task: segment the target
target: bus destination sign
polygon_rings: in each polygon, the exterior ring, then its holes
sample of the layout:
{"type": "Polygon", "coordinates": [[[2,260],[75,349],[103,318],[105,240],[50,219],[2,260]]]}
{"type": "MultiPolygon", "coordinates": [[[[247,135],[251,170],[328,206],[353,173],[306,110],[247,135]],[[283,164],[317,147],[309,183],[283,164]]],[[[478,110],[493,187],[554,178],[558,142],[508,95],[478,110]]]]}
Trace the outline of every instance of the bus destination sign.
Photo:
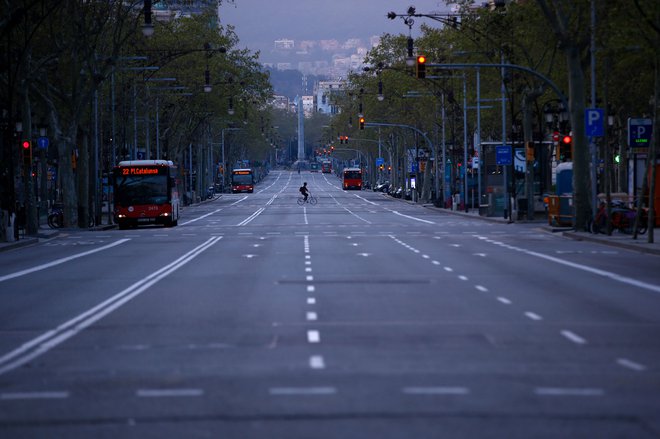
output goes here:
{"type": "Polygon", "coordinates": [[[166,174],[168,168],[164,167],[122,167],[122,175],[149,175],[166,174]]]}

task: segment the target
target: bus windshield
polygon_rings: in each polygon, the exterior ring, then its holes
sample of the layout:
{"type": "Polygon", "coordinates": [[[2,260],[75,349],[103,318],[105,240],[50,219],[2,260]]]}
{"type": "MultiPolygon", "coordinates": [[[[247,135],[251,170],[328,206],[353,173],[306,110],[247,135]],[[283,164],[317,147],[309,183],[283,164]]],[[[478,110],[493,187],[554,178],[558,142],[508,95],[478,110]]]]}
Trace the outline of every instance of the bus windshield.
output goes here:
{"type": "Polygon", "coordinates": [[[344,178],[347,179],[361,179],[361,171],[351,170],[353,171],[344,171],[344,178]]]}
{"type": "Polygon", "coordinates": [[[253,184],[252,174],[233,174],[232,176],[232,180],[233,184],[242,185],[249,185],[253,184]]]}
{"type": "Polygon", "coordinates": [[[116,203],[121,206],[155,204],[163,204],[168,202],[168,179],[167,175],[161,174],[155,175],[120,175],[116,177],[116,203]]]}

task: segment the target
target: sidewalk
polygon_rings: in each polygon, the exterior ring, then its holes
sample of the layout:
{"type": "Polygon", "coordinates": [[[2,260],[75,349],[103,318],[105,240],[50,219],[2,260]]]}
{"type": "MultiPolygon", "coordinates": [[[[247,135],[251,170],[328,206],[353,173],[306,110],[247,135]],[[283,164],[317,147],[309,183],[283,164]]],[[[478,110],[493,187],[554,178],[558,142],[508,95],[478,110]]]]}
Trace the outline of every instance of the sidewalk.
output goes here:
{"type": "Polygon", "coordinates": [[[561,227],[554,227],[549,225],[546,217],[529,220],[511,221],[501,217],[486,217],[480,216],[476,210],[471,212],[453,211],[450,209],[439,208],[431,204],[424,204],[425,207],[437,209],[450,214],[505,224],[509,224],[514,227],[518,224],[538,224],[538,227],[548,233],[558,233],[567,238],[579,241],[587,241],[640,252],[660,256],[660,228],[654,229],[654,243],[647,243],[648,234],[639,235],[635,241],[630,235],[614,231],[611,236],[604,234],[594,234],[587,232],[576,231],[571,228],[561,227]]]}

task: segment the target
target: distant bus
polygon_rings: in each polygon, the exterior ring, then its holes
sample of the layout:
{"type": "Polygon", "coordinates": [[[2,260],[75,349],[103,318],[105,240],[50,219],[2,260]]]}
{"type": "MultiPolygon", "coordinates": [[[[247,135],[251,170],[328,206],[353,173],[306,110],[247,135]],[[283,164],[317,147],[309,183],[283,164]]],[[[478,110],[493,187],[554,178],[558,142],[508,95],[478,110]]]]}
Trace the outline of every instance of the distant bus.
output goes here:
{"type": "Polygon", "coordinates": [[[233,169],[231,176],[231,187],[232,193],[238,193],[242,192],[253,193],[254,187],[254,177],[252,169],[248,168],[241,169],[233,169]]]}
{"type": "Polygon", "coordinates": [[[310,172],[318,172],[319,168],[319,163],[315,162],[311,162],[313,163],[310,163],[310,172]]]}
{"type": "Polygon", "coordinates": [[[362,170],[359,168],[345,168],[343,171],[343,190],[353,189],[362,190],[362,170]]]}
{"type": "Polygon", "coordinates": [[[179,212],[178,169],[172,161],[160,160],[139,160],[137,161],[122,161],[113,169],[114,211],[114,218],[120,229],[151,223],[162,224],[167,227],[176,226],[178,222],[179,212]]]}
{"type": "Polygon", "coordinates": [[[323,161],[321,165],[321,169],[322,173],[331,173],[332,169],[331,162],[329,161],[323,161]]]}

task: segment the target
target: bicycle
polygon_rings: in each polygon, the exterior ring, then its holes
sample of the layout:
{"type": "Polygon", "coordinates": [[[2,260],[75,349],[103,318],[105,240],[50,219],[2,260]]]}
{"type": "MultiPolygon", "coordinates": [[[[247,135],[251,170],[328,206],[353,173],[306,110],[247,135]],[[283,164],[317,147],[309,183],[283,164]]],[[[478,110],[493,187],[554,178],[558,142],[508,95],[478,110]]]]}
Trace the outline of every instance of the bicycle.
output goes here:
{"type": "Polygon", "coordinates": [[[302,205],[306,203],[308,203],[312,205],[314,205],[317,203],[317,199],[312,195],[310,194],[307,199],[306,202],[303,196],[300,196],[297,200],[298,205],[302,205]]]}
{"type": "MultiPolygon", "coordinates": [[[[613,230],[619,230],[621,233],[632,234],[635,223],[636,215],[636,210],[623,206],[618,203],[612,203],[611,214],[611,226],[613,230]]],[[[595,221],[590,223],[590,231],[593,233],[607,233],[607,212],[605,207],[605,203],[601,203],[595,217],[595,221]]],[[[646,209],[642,209],[642,213],[637,226],[637,232],[640,234],[645,234],[648,228],[648,214],[646,209]]]]}
{"type": "MultiPolygon", "coordinates": [[[[48,216],[47,221],[50,228],[61,228],[64,226],[64,222],[63,205],[59,203],[54,203],[51,212],[48,216]]],[[[94,227],[95,223],[93,216],[90,215],[88,228],[94,227]]]]}

